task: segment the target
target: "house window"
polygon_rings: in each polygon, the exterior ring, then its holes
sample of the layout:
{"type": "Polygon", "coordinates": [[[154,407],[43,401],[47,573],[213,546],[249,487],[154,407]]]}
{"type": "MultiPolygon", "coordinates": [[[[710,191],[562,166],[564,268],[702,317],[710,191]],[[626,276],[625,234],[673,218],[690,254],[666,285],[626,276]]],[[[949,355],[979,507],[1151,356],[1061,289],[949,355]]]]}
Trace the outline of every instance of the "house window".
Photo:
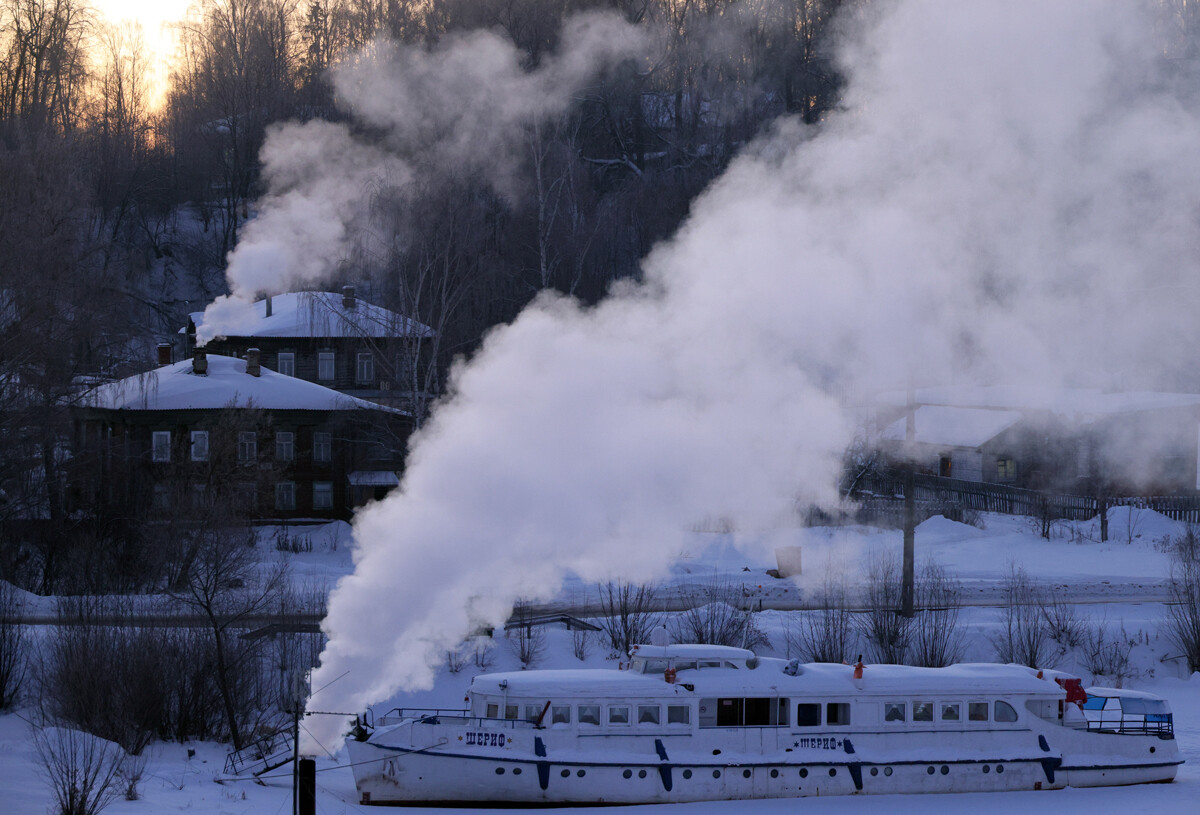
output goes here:
{"type": "Polygon", "coordinates": [[[277,365],[278,373],[288,376],[295,377],[295,356],[294,352],[279,352],[277,359],[277,365]]]}
{"type": "Polygon", "coordinates": [[[209,438],[208,431],[191,431],[191,461],[207,461],[209,458],[209,438]]]}
{"type": "Polygon", "coordinates": [[[950,456],[941,456],[939,459],[939,476],[942,477],[948,478],[952,476],[952,460],[950,456]]]}
{"type": "Polygon", "coordinates": [[[171,503],[168,485],[162,483],[158,483],[153,485],[152,505],[154,509],[162,511],[170,509],[171,503]]]}
{"type": "Polygon", "coordinates": [[[368,352],[361,352],[357,354],[356,375],[356,382],[360,384],[367,384],[374,381],[374,362],[373,355],[368,352]]]}
{"type": "Polygon", "coordinates": [[[313,482],[313,510],[325,510],[332,509],[333,505],[333,487],[332,482],[313,482]]]}
{"type": "Polygon", "coordinates": [[[290,431],[278,431],[275,435],[275,455],[277,460],[282,461],[292,461],[294,458],[294,433],[290,431]]]}
{"type": "Polygon", "coordinates": [[[313,461],[318,462],[327,463],[331,461],[331,434],[328,432],[313,432],[313,461]]]}
{"type": "Polygon", "coordinates": [[[1016,476],[1016,461],[1012,458],[999,458],[997,461],[997,480],[1001,482],[1010,482],[1015,480],[1016,476]]]}
{"type": "Polygon", "coordinates": [[[191,488],[191,502],[193,510],[199,511],[207,508],[207,485],[203,484],[193,484],[191,488]]]}
{"type": "Polygon", "coordinates": [[[296,505],[295,498],[295,482],[280,482],[275,485],[275,505],[277,510],[294,510],[296,505]]]}
{"type": "Polygon", "coordinates": [[[250,513],[257,512],[258,508],[258,488],[256,482],[241,482],[237,484],[237,490],[234,497],[234,501],[239,510],[250,513]]]}
{"type": "Polygon", "coordinates": [[[318,380],[329,381],[335,379],[335,356],[333,351],[321,351],[318,355],[318,380]]]}
{"type": "Polygon", "coordinates": [[[170,431],[154,431],[152,434],[152,459],[156,462],[170,462],[171,435],[170,431]]]}
{"type": "Polygon", "coordinates": [[[240,431],[238,435],[238,460],[243,463],[257,461],[257,444],[255,431],[240,431]]]}

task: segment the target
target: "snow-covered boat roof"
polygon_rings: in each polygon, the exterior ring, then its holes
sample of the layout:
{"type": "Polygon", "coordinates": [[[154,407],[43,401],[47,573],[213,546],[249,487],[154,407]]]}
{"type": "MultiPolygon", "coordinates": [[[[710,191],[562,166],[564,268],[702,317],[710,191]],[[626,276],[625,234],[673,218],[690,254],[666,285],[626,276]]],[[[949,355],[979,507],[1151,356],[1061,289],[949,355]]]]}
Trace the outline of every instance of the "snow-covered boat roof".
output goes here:
{"type": "Polygon", "coordinates": [[[1061,695],[1063,691],[1051,678],[1038,678],[1033,670],[1017,665],[963,664],[940,668],[922,668],[894,665],[866,665],[862,680],[853,679],[853,666],[821,663],[802,664],[795,676],[783,672],[787,661],[762,657],[755,668],[716,668],[678,671],[675,684],[666,682],[662,674],[598,669],[522,671],[479,675],[472,683],[474,693],[507,694],[509,698],[607,699],[618,698],[630,700],[681,696],[813,696],[844,697],[862,695],[899,697],[905,699],[1038,694],[1061,695]],[[694,691],[686,691],[685,684],[694,686],[694,691]]]}
{"type": "Polygon", "coordinates": [[[84,396],[80,406],[114,410],[146,411],[246,409],[330,411],[374,410],[406,415],[403,411],[355,398],[314,383],[277,373],[260,366],[260,376],[248,375],[244,359],[208,354],[206,375],[193,373],[193,360],[186,360],[100,386],[84,396]]]}
{"type": "MultiPolygon", "coordinates": [[[[286,338],[371,337],[431,337],[435,334],[430,327],[392,311],[356,298],[354,307],[346,308],[342,294],[320,291],[305,291],[279,294],[271,296],[271,317],[266,315],[266,300],[259,300],[250,305],[255,316],[229,336],[286,338]]],[[[205,312],[194,312],[189,315],[199,334],[203,334],[205,312]]]]}
{"type": "MultiPolygon", "coordinates": [[[[954,407],[950,406],[922,405],[915,410],[915,441],[930,444],[966,447],[978,447],[1015,425],[1021,420],[1023,414],[1018,411],[954,407]]],[[[881,437],[886,440],[903,441],[906,436],[906,417],[902,417],[887,427],[881,437]]]]}

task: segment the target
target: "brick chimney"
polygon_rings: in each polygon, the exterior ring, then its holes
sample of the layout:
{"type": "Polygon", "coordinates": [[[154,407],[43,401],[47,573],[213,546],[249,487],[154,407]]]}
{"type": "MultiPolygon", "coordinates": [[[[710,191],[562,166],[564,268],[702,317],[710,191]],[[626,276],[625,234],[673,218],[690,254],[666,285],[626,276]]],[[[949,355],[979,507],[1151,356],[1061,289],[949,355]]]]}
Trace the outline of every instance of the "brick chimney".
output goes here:
{"type": "Polygon", "coordinates": [[[248,348],[246,356],[246,372],[251,375],[256,377],[260,376],[261,371],[260,362],[260,350],[257,348],[248,348]]]}
{"type": "Polygon", "coordinates": [[[265,317],[270,318],[273,313],[272,299],[270,294],[267,294],[265,298],[265,317]]]}
{"type": "Polygon", "coordinates": [[[173,346],[169,343],[159,343],[157,346],[157,358],[159,366],[164,366],[172,364],[173,360],[173,346]]]}
{"type": "Polygon", "coordinates": [[[355,287],[350,285],[342,286],[342,304],[345,309],[354,309],[356,305],[355,287]]]}
{"type": "Polygon", "coordinates": [[[197,348],[194,352],[193,361],[193,373],[199,375],[206,375],[208,366],[207,359],[207,354],[205,350],[197,348]]]}

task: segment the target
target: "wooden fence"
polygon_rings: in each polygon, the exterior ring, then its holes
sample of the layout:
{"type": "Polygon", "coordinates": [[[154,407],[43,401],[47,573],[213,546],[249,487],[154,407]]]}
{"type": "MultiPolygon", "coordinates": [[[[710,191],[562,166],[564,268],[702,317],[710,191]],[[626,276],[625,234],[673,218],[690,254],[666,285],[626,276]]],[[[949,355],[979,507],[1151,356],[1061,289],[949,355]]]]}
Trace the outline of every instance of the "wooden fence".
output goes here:
{"type": "MultiPolygon", "coordinates": [[[[1091,519],[1099,513],[1096,497],[1043,492],[992,483],[968,481],[915,473],[913,482],[918,521],[939,513],[958,521],[969,512],[988,512],[1080,521],[1091,519]]],[[[902,523],[905,475],[895,470],[861,477],[850,497],[856,506],[855,517],[862,522],[895,525],[902,523]]],[[[1114,497],[1107,499],[1108,506],[1131,506],[1155,511],[1175,520],[1200,524],[1200,495],[1114,497]]]]}

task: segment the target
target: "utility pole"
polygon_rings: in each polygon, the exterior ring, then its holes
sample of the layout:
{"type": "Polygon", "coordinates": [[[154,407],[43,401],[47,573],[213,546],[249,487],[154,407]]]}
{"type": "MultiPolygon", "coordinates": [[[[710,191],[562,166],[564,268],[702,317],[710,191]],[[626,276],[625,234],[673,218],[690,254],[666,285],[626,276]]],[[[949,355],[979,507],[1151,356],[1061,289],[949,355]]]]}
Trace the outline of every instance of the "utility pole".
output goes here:
{"type": "Polygon", "coordinates": [[[910,379],[907,391],[907,404],[904,451],[904,491],[905,495],[903,541],[903,555],[900,615],[907,618],[914,617],[915,549],[915,487],[913,449],[916,433],[915,413],[916,409],[914,388],[910,379]]]}

